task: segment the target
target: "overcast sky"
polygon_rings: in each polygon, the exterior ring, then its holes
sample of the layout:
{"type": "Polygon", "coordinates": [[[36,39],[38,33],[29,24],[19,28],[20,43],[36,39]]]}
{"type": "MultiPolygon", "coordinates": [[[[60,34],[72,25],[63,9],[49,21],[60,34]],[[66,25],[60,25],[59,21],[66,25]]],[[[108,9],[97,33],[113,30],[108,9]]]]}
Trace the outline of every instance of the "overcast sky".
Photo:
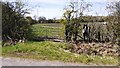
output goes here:
{"type": "MultiPolygon", "coordinates": [[[[65,8],[66,4],[70,2],[68,1],[72,1],[70,0],[21,0],[24,2],[30,7],[31,7],[30,14],[26,16],[33,16],[31,17],[37,16],[37,17],[41,16],[45,16],[47,19],[60,18],[62,17],[63,12],[63,8],[65,8]]],[[[92,11],[88,13],[84,13],[87,15],[96,15],[96,11],[98,14],[99,15],[107,15],[107,11],[105,10],[107,5],[107,1],[108,2],[114,1],[112,0],[86,0],[84,1],[89,2],[93,4],[92,8],[91,9],[92,11]]],[[[8,1],[12,2],[17,0],[7,0],[8,1]]],[[[3,1],[7,1],[5,0],[3,0],[3,1]]],[[[117,0],[113,0],[115,1],[117,1],[117,0]]]]}

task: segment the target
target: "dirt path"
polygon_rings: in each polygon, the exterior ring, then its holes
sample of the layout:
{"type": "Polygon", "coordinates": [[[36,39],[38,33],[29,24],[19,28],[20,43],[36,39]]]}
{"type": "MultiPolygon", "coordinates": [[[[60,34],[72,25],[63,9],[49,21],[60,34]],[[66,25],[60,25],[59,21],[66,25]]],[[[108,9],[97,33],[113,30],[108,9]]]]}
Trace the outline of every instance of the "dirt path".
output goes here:
{"type": "Polygon", "coordinates": [[[40,60],[26,59],[21,58],[17,58],[9,57],[10,58],[0,58],[1,59],[2,59],[2,66],[87,66],[85,64],[71,63],[66,63],[58,61],[50,61],[44,60],[46,61],[40,60]]]}

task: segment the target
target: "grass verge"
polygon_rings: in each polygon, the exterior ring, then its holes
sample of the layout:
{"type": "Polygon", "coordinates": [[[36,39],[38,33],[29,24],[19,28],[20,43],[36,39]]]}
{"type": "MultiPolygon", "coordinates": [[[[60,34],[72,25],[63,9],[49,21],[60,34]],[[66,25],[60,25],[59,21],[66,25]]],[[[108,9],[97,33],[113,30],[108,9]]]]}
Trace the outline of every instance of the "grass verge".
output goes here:
{"type": "Polygon", "coordinates": [[[2,41],[0,41],[0,58],[2,55],[2,41]]]}
{"type": "Polygon", "coordinates": [[[89,64],[93,63],[92,64],[102,65],[106,64],[105,65],[107,64],[112,65],[110,64],[114,65],[113,64],[117,65],[118,61],[118,58],[116,57],[112,57],[104,56],[106,57],[94,56],[83,55],[81,54],[82,55],[72,53],[64,50],[67,47],[65,43],[55,42],[46,41],[38,42],[28,41],[30,42],[23,43],[19,43],[15,46],[7,46],[2,48],[2,54],[4,57],[7,56],[15,57],[28,58],[36,59],[45,60],[57,60],[67,62],[73,62],[82,63],[89,64]]]}

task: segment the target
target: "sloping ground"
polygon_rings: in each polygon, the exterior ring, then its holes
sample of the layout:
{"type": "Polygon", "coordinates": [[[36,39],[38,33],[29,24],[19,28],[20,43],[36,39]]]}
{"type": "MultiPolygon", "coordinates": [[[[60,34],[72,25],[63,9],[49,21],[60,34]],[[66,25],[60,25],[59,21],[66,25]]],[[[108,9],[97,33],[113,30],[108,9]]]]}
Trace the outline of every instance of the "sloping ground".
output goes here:
{"type": "Polygon", "coordinates": [[[65,62],[76,63],[74,62],[88,64],[103,65],[117,65],[118,63],[118,59],[117,57],[103,56],[105,57],[94,55],[96,56],[91,56],[83,54],[79,54],[73,53],[68,50],[64,50],[67,48],[68,48],[66,43],[56,42],[45,41],[37,42],[33,41],[33,42],[31,41],[27,41],[29,42],[21,43],[16,44],[18,45],[12,46],[7,46],[2,48],[2,54],[3,56],[14,57],[27,58],[41,60],[53,60],[51,61],[56,60],[65,62]]]}

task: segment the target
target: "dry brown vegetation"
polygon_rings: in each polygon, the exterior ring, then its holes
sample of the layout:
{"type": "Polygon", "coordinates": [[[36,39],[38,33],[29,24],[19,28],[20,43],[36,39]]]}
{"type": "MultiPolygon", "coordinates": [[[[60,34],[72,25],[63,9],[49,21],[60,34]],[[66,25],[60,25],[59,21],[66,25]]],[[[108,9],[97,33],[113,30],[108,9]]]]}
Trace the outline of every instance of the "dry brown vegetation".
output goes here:
{"type": "Polygon", "coordinates": [[[77,45],[75,44],[71,44],[73,45],[69,47],[69,49],[72,53],[73,52],[80,54],[94,55],[105,56],[118,56],[119,55],[118,51],[119,53],[118,48],[119,46],[115,44],[109,43],[78,43],[77,45]]]}

